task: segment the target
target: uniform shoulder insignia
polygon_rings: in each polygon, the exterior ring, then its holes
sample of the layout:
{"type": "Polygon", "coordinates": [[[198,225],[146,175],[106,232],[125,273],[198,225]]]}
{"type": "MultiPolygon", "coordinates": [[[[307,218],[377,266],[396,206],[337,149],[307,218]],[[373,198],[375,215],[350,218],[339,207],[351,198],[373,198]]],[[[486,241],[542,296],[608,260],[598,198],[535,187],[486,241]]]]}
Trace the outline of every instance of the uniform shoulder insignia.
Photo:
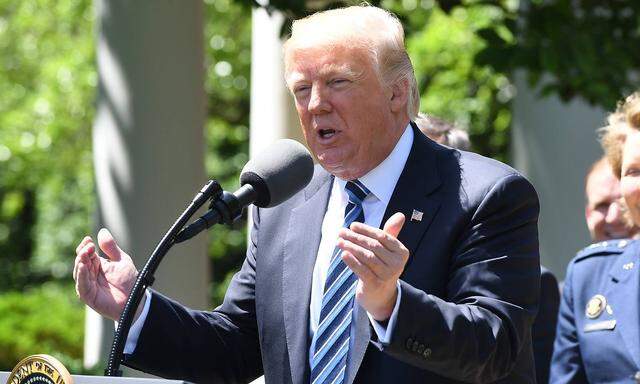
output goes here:
{"type": "Polygon", "coordinates": [[[592,244],[581,250],[577,254],[575,258],[576,262],[587,258],[593,256],[597,256],[616,255],[621,254],[625,251],[626,247],[630,245],[634,241],[629,239],[622,239],[618,240],[609,240],[596,243],[592,244]]]}

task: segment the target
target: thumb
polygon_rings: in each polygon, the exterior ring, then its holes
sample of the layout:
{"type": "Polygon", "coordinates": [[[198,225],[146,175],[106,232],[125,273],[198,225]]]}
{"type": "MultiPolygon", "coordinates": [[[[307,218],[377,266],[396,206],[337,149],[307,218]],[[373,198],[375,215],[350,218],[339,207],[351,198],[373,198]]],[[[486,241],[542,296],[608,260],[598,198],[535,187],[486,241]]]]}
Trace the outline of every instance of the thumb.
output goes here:
{"type": "Polygon", "coordinates": [[[386,222],[383,227],[383,231],[397,238],[404,224],[405,220],[405,216],[402,212],[397,212],[391,216],[386,222]]]}
{"type": "Polygon", "coordinates": [[[97,237],[99,245],[101,250],[105,253],[109,260],[114,261],[119,261],[121,258],[122,251],[117,245],[115,240],[107,228],[102,228],[99,232],[97,237]]]}

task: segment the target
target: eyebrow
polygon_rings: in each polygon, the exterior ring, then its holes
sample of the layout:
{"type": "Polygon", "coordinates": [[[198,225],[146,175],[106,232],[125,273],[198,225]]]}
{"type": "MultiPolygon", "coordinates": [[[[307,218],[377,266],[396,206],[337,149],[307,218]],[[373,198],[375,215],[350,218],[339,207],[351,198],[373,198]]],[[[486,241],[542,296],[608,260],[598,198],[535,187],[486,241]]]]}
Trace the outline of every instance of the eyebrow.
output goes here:
{"type": "MultiPolygon", "coordinates": [[[[364,76],[364,70],[356,71],[346,65],[328,64],[321,67],[317,72],[321,77],[328,77],[338,75],[347,77],[353,80],[361,80],[364,76]]],[[[297,71],[292,71],[284,78],[288,86],[292,86],[304,80],[304,75],[297,71]]]]}

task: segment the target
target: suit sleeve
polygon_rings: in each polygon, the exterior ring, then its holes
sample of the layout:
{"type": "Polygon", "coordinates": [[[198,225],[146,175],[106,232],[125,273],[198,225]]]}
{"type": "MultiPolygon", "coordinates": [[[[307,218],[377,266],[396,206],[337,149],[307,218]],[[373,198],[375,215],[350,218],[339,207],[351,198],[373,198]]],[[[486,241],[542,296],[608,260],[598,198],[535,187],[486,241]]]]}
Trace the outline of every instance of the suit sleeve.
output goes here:
{"type": "Polygon", "coordinates": [[[249,382],[262,374],[262,366],[255,311],[255,277],[256,247],[259,229],[259,214],[257,208],[253,214],[254,222],[246,258],[240,271],[233,277],[222,305],[213,311],[198,311],[187,308],[155,292],[152,295],[149,313],[134,353],[126,356],[125,364],[133,368],[166,378],[181,379],[197,383],[240,383],[249,382]]]}
{"type": "Polygon", "coordinates": [[[560,295],[557,281],[554,275],[548,270],[541,268],[541,293],[539,310],[534,322],[532,330],[532,337],[535,361],[536,373],[536,377],[538,384],[545,384],[549,382],[549,371],[555,337],[558,312],[560,301],[560,295]]]}
{"type": "Polygon", "coordinates": [[[579,346],[578,333],[575,320],[574,303],[574,289],[573,276],[575,264],[571,263],[569,266],[563,289],[560,307],[555,341],[550,371],[550,383],[587,383],[586,375],[579,346]]]}
{"type": "Polygon", "coordinates": [[[383,349],[391,355],[405,362],[449,378],[465,382],[492,382],[506,376],[512,371],[523,348],[530,348],[530,330],[538,307],[540,276],[537,224],[539,206],[536,192],[527,180],[516,174],[510,174],[497,181],[482,198],[473,212],[468,224],[455,241],[456,248],[451,256],[446,298],[435,297],[401,280],[402,298],[391,343],[383,349]]]}

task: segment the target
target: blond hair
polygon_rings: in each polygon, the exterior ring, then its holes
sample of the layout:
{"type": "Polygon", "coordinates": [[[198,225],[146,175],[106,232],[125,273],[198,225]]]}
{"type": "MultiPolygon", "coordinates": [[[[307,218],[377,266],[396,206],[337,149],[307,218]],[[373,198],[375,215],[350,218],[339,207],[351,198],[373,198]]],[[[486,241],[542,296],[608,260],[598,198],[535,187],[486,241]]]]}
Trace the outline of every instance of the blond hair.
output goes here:
{"type": "Polygon", "coordinates": [[[601,135],[601,143],[614,174],[617,178],[621,178],[622,166],[622,157],[623,149],[627,136],[632,129],[640,130],[640,92],[634,92],[623,101],[619,103],[615,111],[608,116],[606,126],[600,129],[601,135]]]}
{"type": "Polygon", "coordinates": [[[351,47],[361,48],[368,52],[383,84],[389,86],[404,80],[408,81],[408,90],[407,113],[411,119],[418,115],[420,101],[417,83],[412,64],[404,45],[404,30],[398,18],[390,12],[367,4],[335,9],[316,13],[293,22],[291,36],[284,45],[285,67],[288,62],[287,57],[288,51],[293,45],[302,43],[307,45],[320,42],[329,42],[336,45],[345,44],[351,47]]]}

